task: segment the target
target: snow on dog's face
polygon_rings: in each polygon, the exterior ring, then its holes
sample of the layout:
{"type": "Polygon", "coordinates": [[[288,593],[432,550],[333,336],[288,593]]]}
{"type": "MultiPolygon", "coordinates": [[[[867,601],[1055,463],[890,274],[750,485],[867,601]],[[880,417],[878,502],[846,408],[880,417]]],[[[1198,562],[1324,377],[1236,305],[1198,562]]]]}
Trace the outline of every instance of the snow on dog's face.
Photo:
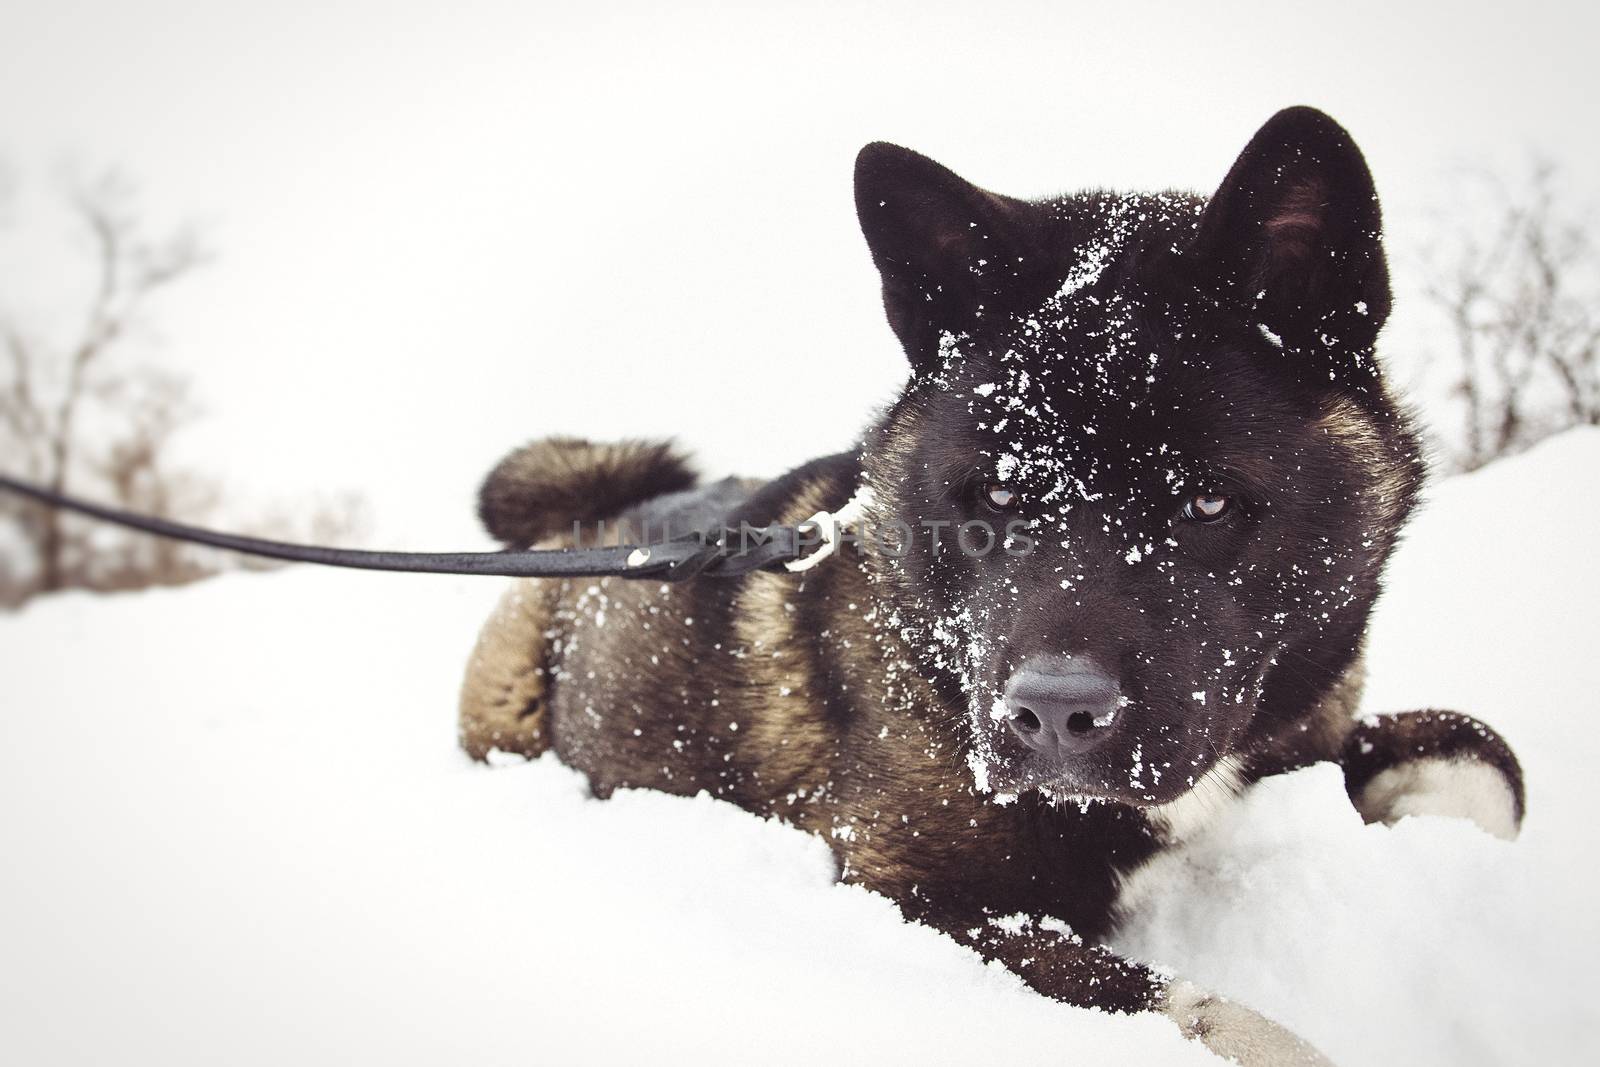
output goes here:
{"type": "Polygon", "coordinates": [[[1214,197],[1081,195],[1036,205],[994,196],[905,149],[870,145],[857,164],[858,211],[884,281],[886,310],[913,363],[913,382],[866,443],[865,466],[877,500],[873,520],[912,531],[903,554],[873,557],[892,609],[882,615],[920,655],[922,668],[954,709],[978,786],[1004,795],[1028,788],[1156,805],[1177,798],[1221,759],[1294,730],[1356,657],[1381,570],[1420,477],[1414,442],[1384,388],[1371,352],[1389,305],[1371,178],[1345,132],[1316,111],[1285,111],[1259,132],[1214,197]]]}

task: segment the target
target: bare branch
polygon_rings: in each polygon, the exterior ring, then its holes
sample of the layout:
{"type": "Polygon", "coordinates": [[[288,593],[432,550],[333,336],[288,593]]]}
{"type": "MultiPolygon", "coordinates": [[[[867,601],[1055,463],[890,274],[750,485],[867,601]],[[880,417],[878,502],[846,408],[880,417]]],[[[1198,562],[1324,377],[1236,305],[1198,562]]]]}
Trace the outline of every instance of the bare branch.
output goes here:
{"type": "Polygon", "coordinates": [[[1456,378],[1452,389],[1463,405],[1461,466],[1470,469],[1531,444],[1544,435],[1577,423],[1592,423],[1600,419],[1600,261],[1584,227],[1567,219],[1557,193],[1556,170],[1548,164],[1535,162],[1519,192],[1502,179],[1481,177],[1500,215],[1487,242],[1468,232],[1449,242],[1452,254],[1434,258],[1434,276],[1426,288],[1427,297],[1446,318],[1455,347],[1456,378]],[[1449,262],[1443,270],[1436,265],[1441,257],[1449,262]]]}
{"type": "MultiPolygon", "coordinates": [[[[218,481],[178,467],[172,460],[174,438],[197,415],[185,380],[147,366],[130,366],[120,357],[153,297],[181,281],[210,258],[196,232],[185,227],[153,239],[133,208],[126,184],[111,173],[72,192],[66,205],[87,236],[92,285],[66,340],[54,342],[0,313],[0,442],[14,471],[13,455],[23,456],[25,474],[60,491],[81,479],[95,485],[89,492],[146,514],[201,521],[222,497],[218,481]]],[[[240,564],[236,559],[186,545],[96,528],[51,509],[0,497],[0,517],[17,535],[0,539],[0,603],[9,604],[39,592],[68,588],[125,589],[191,581],[240,564]],[[14,557],[19,542],[26,555],[14,557]]],[[[360,504],[354,498],[316,508],[308,518],[312,529],[331,535],[352,533],[362,525],[360,504]]],[[[291,523],[284,532],[292,539],[306,523],[291,523]]]]}

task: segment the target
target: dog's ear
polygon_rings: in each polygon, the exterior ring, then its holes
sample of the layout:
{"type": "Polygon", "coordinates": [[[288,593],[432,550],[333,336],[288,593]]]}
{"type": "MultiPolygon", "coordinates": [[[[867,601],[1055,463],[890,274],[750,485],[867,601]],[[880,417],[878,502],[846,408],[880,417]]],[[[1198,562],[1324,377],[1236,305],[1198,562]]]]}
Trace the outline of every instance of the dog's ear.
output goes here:
{"type": "Polygon", "coordinates": [[[1389,278],[1381,240],[1381,215],[1373,181],[1362,155],[1349,134],[1330,117],[1312,108],[1298,107],[1278,112],[1249,142],[1202,214],[1194,242],[1183,254],[1203,288],[1258,317],[1263,325],[1294,348],[1355,357],[1364,362],[1390,310],[1389,278]]]}
{"type": "Polygon", "coordinates": [[[982,190],[936,162],[907,149],[881,142],[867,145],[858,155],[855,170],[855,198],[860,225],[883,282],[883,300],[889,321],[918,373],[932,368],[936,362],[941,334],[967,332],[986,315],[1000,311],[1002,298],[1015,298],[1019,278],[1037,268],[1026,256],[1029,204],[982,190]]]}

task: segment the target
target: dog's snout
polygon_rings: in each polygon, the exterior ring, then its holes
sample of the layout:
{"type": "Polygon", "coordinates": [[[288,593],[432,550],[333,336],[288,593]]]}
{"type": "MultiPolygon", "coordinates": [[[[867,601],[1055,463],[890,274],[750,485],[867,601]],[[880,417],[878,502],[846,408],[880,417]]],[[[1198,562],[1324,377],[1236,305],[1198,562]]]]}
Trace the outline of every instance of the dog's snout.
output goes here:
{"type": "Polygon", "coordinates": [[[1049,757],[1062,759],[1089,751],[1103,742],[1113,731],[1121,696],[1118,681],[1084,659],[1023,664],[1012,676],[1005,693],[1009,728],[1030,747],[1049,757]]]}

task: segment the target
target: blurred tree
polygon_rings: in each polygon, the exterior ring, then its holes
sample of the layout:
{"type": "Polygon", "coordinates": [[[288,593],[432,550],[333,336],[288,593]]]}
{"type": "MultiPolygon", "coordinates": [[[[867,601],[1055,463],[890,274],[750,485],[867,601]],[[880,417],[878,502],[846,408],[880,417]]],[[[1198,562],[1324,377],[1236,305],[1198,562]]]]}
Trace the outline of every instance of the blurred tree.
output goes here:
{"type": "MultiPolygon", "coordinates": [[[[215,480],[176,466],[170,459],[172,439],[196,416],[184,379],[150,366],[129,362],[121,351],[131,333],[142,324],[152,299],[193,274],[208,258],[194,232],[186,227],[154,239],[141,227],[128,186],[112,174],[76,189],[68,199],[73,218],[90,239],[93,282],[76,327],[62,339],[24,328],[16,312],[0,307],[4,368],[0,373],[0,440],[7,470],[56,490],[86,492],[144,514],[202,522],[222,499],[215,480]]],[[[0,541],[0,603],[16,604],[32,595],[71,588],[115,590],[189,582],[237,564],[220,554],[90,523],[26,501],[0,495],[0,516],[12,527],[0,541]]],[[[312,530],[329,537],[350,536],[362,523],[361,501],[347,497],[319,507],[311,519],[312,530]]]]}
{"type": "Polygon", "coordinates": [[[1448,323],[1453,394],[1461,401],[1462,429],[1452,459],[1457,469],[1472,470],[1571,426],[1600,424],[1600,256],[1588,229],[1560,201],[1554,167],[1539,163],[1520,187],[1479,176],[1487,192],[1493,223],[1481,230],[1468,229],[1437,245],[1430,256],[1429,298],[1448,323]]]}

